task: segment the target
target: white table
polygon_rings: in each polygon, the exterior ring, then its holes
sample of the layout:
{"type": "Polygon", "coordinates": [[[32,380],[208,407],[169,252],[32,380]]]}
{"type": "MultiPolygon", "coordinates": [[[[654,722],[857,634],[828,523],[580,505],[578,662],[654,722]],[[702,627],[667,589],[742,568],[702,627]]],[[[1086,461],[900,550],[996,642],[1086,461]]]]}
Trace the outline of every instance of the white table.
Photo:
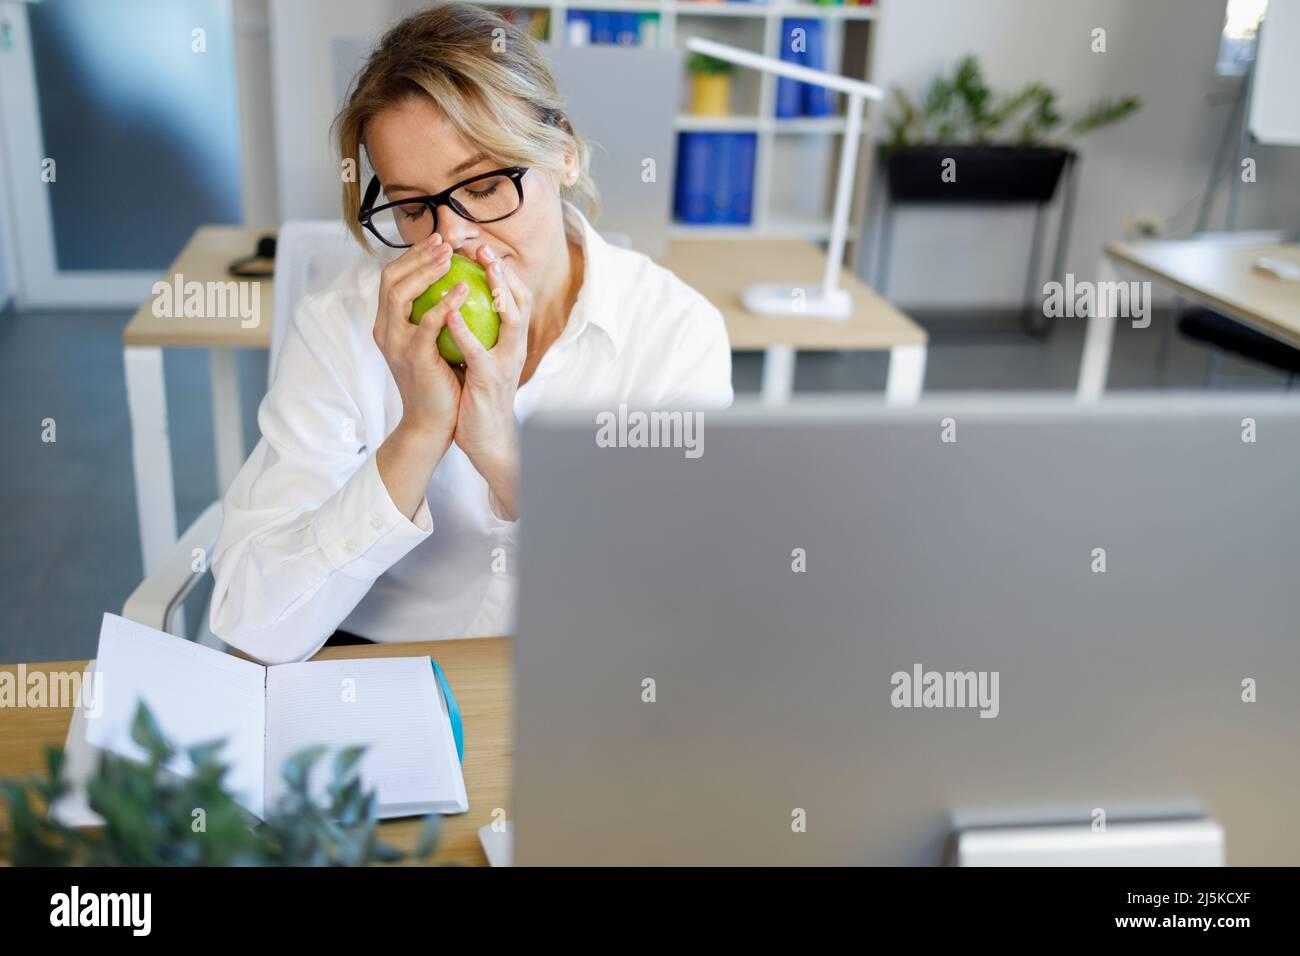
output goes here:
{"type": "MultiPolygon", "coordinates": [[[[1300,263],[1300,243],[1262,243],[1218,238],[1208,239],[1114,242],[1106,245],[1097,272],[1098,289],[1106,289],[1105,283],[1122,281],[1121,271],[1133,272],[1148,280],[1171,286],[1184,298],[1220,313],[1290,345],[1300,347],[1300,283],[1284,281],[1253,269],[1254,262],[1264,256],[1300,263]]],[[[1081,401],[1095,401],[1104,394],[1116,319],[1123,318],[1108,314],[1109,296],[1097,295],[1098,306],[1087,321],[1077,394],[1081,401]]],[[[1143,328],[1151,322],[1149,317],[1131,320],[1135,328],[1143,328]]]]}
{"type": "Polygon", "coordinates": [[[843,320],[806,317],[774,317],[751,314],[741,303],[741,294],[749,285],[775,281],[795,283],[806,280],[809,288],[819,288],[825,267],[825,253],[812,243],[799,240],[747,238],[728,241],[713,239],[675,239],[660,262],[705,296],[723,313],[733,350],[763,350],[762,399],[768,405],[786,404],[792,395],[796,351],[885,351],[890,354],[885,400],[902,405],[917,402],[922,391],[929,339],[925,330],[848,271],[841,272],[841,284],[852,297],[852,314],[843,320]]]}

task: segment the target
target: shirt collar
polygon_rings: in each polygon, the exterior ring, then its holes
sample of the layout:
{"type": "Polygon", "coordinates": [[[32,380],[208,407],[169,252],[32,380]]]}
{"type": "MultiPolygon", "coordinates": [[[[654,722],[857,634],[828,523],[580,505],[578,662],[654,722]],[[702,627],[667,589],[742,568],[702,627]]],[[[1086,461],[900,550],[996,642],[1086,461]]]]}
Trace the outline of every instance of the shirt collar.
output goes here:
{"type": "Polygon", "coordinates": [[[614,305],[610,299],[611,290],[617,289],[616,263],[612,261],[614,251],[607,241],[593,228],[583,213],[571,202],[563,200],[563,214],[565,231],[567,240],[581,243],[584,254],[582,285],[568,326],[562,336],[566,340],[576,338],[590,325],[597,327],[608,337],[616,356],[624,344],[626,330],[624,322],[627,311],[614,305]]]}

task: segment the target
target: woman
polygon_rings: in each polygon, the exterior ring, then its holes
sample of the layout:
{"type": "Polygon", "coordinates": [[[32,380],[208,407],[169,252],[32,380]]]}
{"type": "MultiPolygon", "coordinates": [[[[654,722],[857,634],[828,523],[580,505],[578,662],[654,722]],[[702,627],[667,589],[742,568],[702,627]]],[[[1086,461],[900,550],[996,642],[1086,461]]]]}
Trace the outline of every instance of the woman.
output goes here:
{"type": "MultiPolygon", "coordinates": [[[[302,299],[286,332],[274,382],[258,413],[262,438],[225,497],[223,526],[212,564],[215,580],[210,622],[212,633],[263,662],[307,659],[337,630],[381,642],[510,634],[518,527],[518,421],[538,407],[717,409],[732,402],[729,342],[718,309],[647,257],[605,243],[570,199],[595,200],[586,144],[565,118],[551,72],[531,39],[493,13],[456,3],[417,13],[393,27],[374,49],[336,122],[344,169],[359,169],[362,146],[376,174],[363,197],[356,176],[344,177],[344,217],[358,241],[385,254],[362,256],[325,291],[302,299]],[[477,342],[457,310],[467,293],[459,286],[415,325],[409,322],[413,300],[448,271],[452,251],[484,265],[501,319],[500,339],[489,352],[477,342]],[[461,371],[440,358],[434,341],[444,324],[467,359],[461,371]]],[[[628,173],[627,188],[641,188],[640,169],[628,173]]]]}

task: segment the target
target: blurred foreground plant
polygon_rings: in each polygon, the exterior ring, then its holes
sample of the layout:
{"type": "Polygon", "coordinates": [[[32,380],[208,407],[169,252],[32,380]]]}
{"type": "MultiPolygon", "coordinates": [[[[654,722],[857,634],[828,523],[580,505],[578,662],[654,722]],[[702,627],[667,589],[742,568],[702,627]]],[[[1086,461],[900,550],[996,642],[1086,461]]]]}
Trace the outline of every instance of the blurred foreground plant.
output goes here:
{"type": "MultiPolygon", "coordinates": [[[[308,794],[310,772],[326,752],[326,747],[305,748],[285,761],[281,771],[289,790],[260,825],[222,786],[229,769],[217,759],[222,741],[199,745],[186,750],[194,772],[184,778],[165,769],[178,750],[165,739],[149,709],[141,702],[132,725],[132,739],[148,754],[143,764],[104,751],[86,789],[90,807],[105,820],[101,828],[70,828],[48,817],[47,808],[68,792],[61,749],[48,749],[46,776],[0,782],[8,806],[7,825],[0,829],[0,854],[17,866],[230,866],[354,866],[401,861],[407,854],[378,840],[377,795],[362,788],[358,765],[365,748],[348,748],[335,754],[326,805],[317,805],[308,794]]],[[[414,857],[426,858],[437,844],[439,816],[429,815],[414,857]]]]}

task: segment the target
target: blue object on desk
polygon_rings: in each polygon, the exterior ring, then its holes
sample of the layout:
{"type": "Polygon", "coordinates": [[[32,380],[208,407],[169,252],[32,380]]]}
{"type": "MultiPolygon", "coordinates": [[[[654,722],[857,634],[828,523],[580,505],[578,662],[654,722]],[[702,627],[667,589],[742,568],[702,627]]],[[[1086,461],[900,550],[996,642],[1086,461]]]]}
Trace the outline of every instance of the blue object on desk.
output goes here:
{"type": "Polygon", "coordinates": [[[463,766],[463,756],[464,746],[462,721],[457,701],[447,680],[436,660],[430,658],[433,671],[447,703],[448,714],[459,759],[463,766]]]}

